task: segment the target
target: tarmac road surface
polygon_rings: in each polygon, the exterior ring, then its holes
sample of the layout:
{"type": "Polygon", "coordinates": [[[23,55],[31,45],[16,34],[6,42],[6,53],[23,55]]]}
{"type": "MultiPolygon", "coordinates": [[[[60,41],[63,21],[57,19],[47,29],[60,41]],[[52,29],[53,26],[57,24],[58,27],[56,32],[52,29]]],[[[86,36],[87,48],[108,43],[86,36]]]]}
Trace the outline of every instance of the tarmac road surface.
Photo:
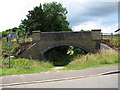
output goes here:
{"type": "Polygon", "coordinates": [[[118,74],[108,74],[110,75],[105,75],[93,77],[86,78],[76,79],[68,80],[58,81],[50,82],[41,83],[25,84],[21,85],[7,86],[3,87],[6,88],[118,88],[118,74]]]}

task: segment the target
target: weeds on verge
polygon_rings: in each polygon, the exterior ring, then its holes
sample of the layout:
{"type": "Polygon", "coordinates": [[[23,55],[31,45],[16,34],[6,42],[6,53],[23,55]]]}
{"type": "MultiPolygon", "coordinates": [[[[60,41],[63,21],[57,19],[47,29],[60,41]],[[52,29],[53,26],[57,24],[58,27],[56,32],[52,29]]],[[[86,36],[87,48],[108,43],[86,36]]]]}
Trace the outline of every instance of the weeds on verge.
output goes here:
{"type": "Polygon", "coordinates": [[[95,54],[91,54],[83,55],[80,57],[76,57],[76,59],[72,61],[69,65],[66,66],[66,69],[73,69],[71,70],[77,69],[81,69],[90,67],[94,67],[100,65],[114,64],[119,63],[118,58],[118,52],[111,50],[100,50],[99,52],[95,54]]]}

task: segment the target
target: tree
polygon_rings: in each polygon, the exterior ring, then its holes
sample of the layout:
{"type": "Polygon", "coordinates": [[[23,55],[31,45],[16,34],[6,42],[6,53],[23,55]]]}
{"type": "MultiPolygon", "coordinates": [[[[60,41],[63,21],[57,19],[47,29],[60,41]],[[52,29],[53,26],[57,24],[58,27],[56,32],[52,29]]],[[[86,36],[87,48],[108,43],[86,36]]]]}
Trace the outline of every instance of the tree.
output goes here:
{"type": "MultiPolygon", "coordinates": [[[[67,19],[66,14],[68,13],[66,8],[64,8],[61,4],[56,2],[51,2],[53,3],[44,3],[42,6],[41,3],[38,7],[37,5],[33,10],[29,11],[28,10],[29,14],[28,13],[27,18],[23,20],[22,21],[21,25],[25,28],[26,32],[27,33],[33,34],[32,33],[32,31],[39,30],[43,32],[47,32],[60,31],[72,31],[70,27],[69,26],[69,22],[65,19],[67,19]]],[[[65,46],[61,47],[55,48],[55,50],[51,51],[51,55],[52,53],[51,57],[52,59],[52,54],[54,59],[56,56],[54,55],[59,54],[57,55],[58,58],[61,58],[61,56],[58,56],[58,55],[62,54],[64,58],[64,56],[66,53],[69,47],[70,46],[65,46]]]]}
{"type": "Polygon", "coordinates": [[[45,19],[43,10],[42,9],[41,3],[39,7],[35,7],[34,10],[28,11],[30,13],[27,15],[27,19],[25,19],[23,20],[21,25],[23,25],[23,26],[26,30],[26,32],[32,33],[32,31],[37,30],[44,30],[42,29],[46,27],[45,26],[44,23],[43,23],[45,19]]]}
{"type": "Polygon", "coordinates": [[[2,38],[6,37],[7,43],[8,41],[8,35],[11,31],[12,33],[12,29],[7,29],[6,31],[2,31],[2,38]]]}
{"type": "Polygon", "coordinates": [[[40,3],[40,5],[35,7],[34,10],[28,11],[29,13],[27,16],[27,18],[23,20],[22,21],[21,25],[23,25],[23,26],[26,30],[27,32],[32,33],[32,31],[39,30],[43,32],[59,31],[71,31],[71,30],[69,26],[69,22],[66,20],[66,16],[67,12],[66,8],[62,7],[62,6],[59,2],[57,5],[57,2],[53,2],[51,3],[47,3],[43,4],[43,7],[40,3]]]}
{"type": "Polygon", "coordinates": [[[55,2],[51,3],[47,3],[43,4],[43,10],[45,13],[45,15],[47,23],[46,22],[47,26],[47,30],[50,31],[71,31],[71,29],[69,27],[69,23],[66,19],[67,9],[63,7],[62,6],[60,3],[58,4],[55,2]]]}

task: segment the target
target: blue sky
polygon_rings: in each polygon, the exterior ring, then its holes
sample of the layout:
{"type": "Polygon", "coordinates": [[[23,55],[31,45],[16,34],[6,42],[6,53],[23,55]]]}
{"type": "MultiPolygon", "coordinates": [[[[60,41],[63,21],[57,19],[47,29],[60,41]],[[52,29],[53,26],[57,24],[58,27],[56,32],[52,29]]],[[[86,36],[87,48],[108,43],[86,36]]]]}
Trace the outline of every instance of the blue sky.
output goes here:
{"type": "Polygon", "coordinates": [[[29,10],[31,10],[36,6],[37,6],[41,3],[47,3],[52,2],[54,1],[62,4],[64,8],[65,6],[68,10],[67,19],[70,23],[70,27],[71,27],[73,31],[79,31],[82,29],[86,30],[97,29],[102,29],[102,32],[107,33],[114,33],[115,30],[118,29],[118,2],[119,0],[83,0],[3,0],[1,1],[0,2],[0,12],[1,10],[0,19],[0,31],[2,31],[10,28],[17,27],[18,27],[21,22],[26,16],[27,15],[29,10]]]}

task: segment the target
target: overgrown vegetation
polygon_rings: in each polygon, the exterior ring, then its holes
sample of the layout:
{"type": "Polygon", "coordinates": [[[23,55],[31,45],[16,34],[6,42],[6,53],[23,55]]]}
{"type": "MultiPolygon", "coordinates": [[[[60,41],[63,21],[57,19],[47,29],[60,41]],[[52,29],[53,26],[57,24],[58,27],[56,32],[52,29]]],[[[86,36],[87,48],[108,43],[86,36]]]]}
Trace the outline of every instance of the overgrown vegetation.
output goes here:
{"type": "MultiPolygon", "coordinates": [[[[33,44],[31,41],[32,41],[31,38],[27,38],[25,43],[22,37],[21,39],[20,37],[19,42],[18,44],[16,41],[16,39],[11,39],[10,48],[10,55],[16,57],[21,53],[27,49],[27,48],[33,44]]],[[[8,58],[9,52],[9,42],[6,42],[8,41],[4,38],[1,40],[2,44],[1,45],[2,57],[6,58],[7,56],[8,58]]]]}
{"type": "Polygon", "coordinates": [[[113,41],[111,42],[115,44],[115,45],[120,47],[120,38],[114,38],[110,41],[113,41]]]}
{"type": "MultiPolygon", "coordinates": [[[[11,33],[12,32],[19,37],[19,43],[21,42],[21,37],[23,38],[28,35],[31,35],[32,33],[32,31],[38,30],[44,32],[61,31],[72,31],[69,25],[69,21],[68,23],[66,14],[68,13],[66,8],[62,6],[62,4],[55,2],[51,2],[53,3],[47,3],[41,4],[38,6],[34,7],[34,9],[27,12],[29,13],[27,14],[25,19],[21,21],[20,25],[17,27],[12,28],[2,32],[2,36],[4,39],[5,37],[8,43],[8,33],[11,33]]],[[[7,55],[8,51],[8,47],[6,47],[7,43],[6,44],[4,48],[3,46],[3,56],[5,57],[9,56],[7,55]]],[[[15,53],[16,47],[14,50],[11,46],[11,55],[13,55],[14,51],[15,53]]],[[[59,51],[63,53],[64,53],[64,51],[61,47],[58,52],[56,49],[56,52],[60,54],[59,51]]],[[[13,46],[20,47],[16,45],[19,45],[17,44],[13,46]]]]}
{"type": "Polygon", "coordinates": [[[2,75],[6,75],[21,74],[32,73],[36,73],[50,71],[52,67],[53,68],[54,67],[51,63],[43,61],[39,61],[35,60],[30,61],[30,60],[22,58],[15,59],[11,59],[11,68],[8,68],[9,63],[8,58],[4,59],[3,57],[1,61],[2,61],[2,75]]]}
{"type": "MultiPolygon", "coordinates": [[[[8,57],[9,52],[9,48],[8,43],[4,38],[2,41],[2,56],[6,58],[7,57],[8,57]]],[[[12,42],[10,44],[10,55],[13,56],[18,49],[19,51],[20,45],[21,44],[19,44],[15,42],[16,43],[12,42]]]]}
{"type": "Polygon", "coordinates": [[[120,38],[114,38],[110,39],[112,38],[108,38],[106,39],[102,39],[101,42],[108,45],[110,47],[116,50],[118,50],[118,49],[120,46],[120,38]]]}
{"type": "Polygon", "coordinates": [[[100,52],[96,54],[92,54],[82,55],[79,57],[78,57],[70,63],[68,63],[70,64],[66,66],[66,70],[77,70],[90,67],[94,67],[104,65],[118,64],[119,63],[118,56],[118,52],[117,52],[110,50],[101,50],[100,52]]]}
{"type": "MultiPolygon", "coordinates": [[[[67,64],[69,65],[63,66],[65,68],[60,70],[78,70],[86,68],[95,67],[102,66],[117,65],[120,63],[120,61],[118,59],[118,53],[114,51],[108,50],[101,50],[101,51],[95,54],[90,54],[82,55],[77,57],[72,61],[67,64]]],[[[53,69],[55,66],[54,67],[53,63],[43,61],[31,60],[33,61],[26,59],[19,58],[17,59],[11,59],[11,68],[8,68],[8,58],[4,59],[3,57],[2,62],[2,75],[8,75],[19,74],[34,73],[44,72],[51,71],[59,71],[57,70],[53,70],[53,69]]]]}
{"type": "Polygon", "coordinates": [[[51,62],[56,66],[63,66],[69,64],[69,62],[70,62],[75,59],[75,58],[77,55],[81,55],[84,54],[84,51],[78,48],[71,46],[61,46],[57,47],[50,51],[50,62],[51,62]]]}
{"type": "MultiPolygon", "coordinates": [[[[14,27],[10,29],[6,29],[8,30],[2,32],[2,37],[7,39],[3,41],[2,48],[2,53],[3,57],[8,57],[9,48],[8,45],[8,33],[10,33],[12,32],[19,37],[18,43],[11,43],[11,55],[14,56],[17,51],[22,50],[20,51],[25,50],[20,48],[24,48],[27,46],[21,46],[25,44],[24,41],[25,36],[32,34],[32,31],[37,30],[39,30],[43,32],[61,31],[72,31],[67,20],[66,14],[68,13],[66,8],[62,6],[62,4],[55,2],[51,2],[53,3],[45,3],[42,5],[41,3],[38,7],[37,5],[33,10],[28,11],[28,14],[27,14],[25,19],[21,21],[20,25],[18,27],[14,27]]],[[[77,49],[70,50],[70,47],[68,46],[61,46],[63,47],[58,47],[58,48],[53,50],[51,53],[51,60],[55,62],[58,61],[63,64],[65,65],[72,60],[77,55],[67,55],[67,50],[69,50],[73,52],[77,52],[75,51],[77,50],[79,54],[79,51],[81,50],[77,49]],[[67,62],[62,62],[65,61],[67,62]]],[[[80,31],[84,31],[86,30],[82,30],[80,31]]],[[[70,54],[72,54],[71,52],[70,54]]]]}

